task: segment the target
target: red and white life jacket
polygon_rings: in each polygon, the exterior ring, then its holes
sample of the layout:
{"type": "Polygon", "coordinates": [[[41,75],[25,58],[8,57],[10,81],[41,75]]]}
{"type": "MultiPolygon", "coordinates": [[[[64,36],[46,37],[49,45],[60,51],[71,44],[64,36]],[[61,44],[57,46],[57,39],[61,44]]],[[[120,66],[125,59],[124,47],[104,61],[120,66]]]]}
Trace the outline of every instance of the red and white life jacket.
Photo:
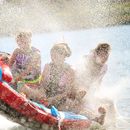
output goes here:
{"type": "Polygon", "coordinates": [[[13,77],[10,70],[9,66],[4,64],[0,61],[0,80],[2,81],[11,82],[13,78],[13,77]]]}

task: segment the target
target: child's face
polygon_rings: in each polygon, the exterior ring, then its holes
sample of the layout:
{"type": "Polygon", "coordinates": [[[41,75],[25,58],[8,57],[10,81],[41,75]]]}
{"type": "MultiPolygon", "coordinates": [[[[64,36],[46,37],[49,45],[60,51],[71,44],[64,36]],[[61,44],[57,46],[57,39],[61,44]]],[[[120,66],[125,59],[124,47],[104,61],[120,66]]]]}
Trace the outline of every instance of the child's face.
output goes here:
{"type": "Polygon", "coordinates": [[[26,49],[30,48],[31,44],[31,38],[30,37],[26,37],[22,36],[24,37],[17,37],[16,39],[18,46],[22,49],[26,49]]]}
{"type": "Polygon", "coordinates": [[[65,56],[55,51],[56,52],[51,53],[51,56],[52,62],[58,65],[61,64],[63,64],[65,60],[65,56]]]}
{"type": "Polygon", "coordinates": [[[96,56],[96,63],[100,64],[101,65],[105,64],[108,59],[109,55],[109,53],[101,52],[100,54],[96,56]]]}

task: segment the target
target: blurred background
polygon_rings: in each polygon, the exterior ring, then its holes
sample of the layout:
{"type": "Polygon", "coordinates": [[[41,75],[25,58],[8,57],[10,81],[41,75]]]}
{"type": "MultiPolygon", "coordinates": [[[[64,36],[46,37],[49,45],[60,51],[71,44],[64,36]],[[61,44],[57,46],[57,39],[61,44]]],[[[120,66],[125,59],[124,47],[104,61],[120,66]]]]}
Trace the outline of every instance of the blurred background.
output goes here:
{"type": "Polygon", "coordinates": [[[22,28],[26,28],[31,29],[31,31],[35,33],[37,32],[41,33],[42,32],[47,32],[69,30],[76,30],[92,28],[99,27],[114,26],[112,25],[129,24],[130,22],[130,0],[61,0],[8,0],[0,0],[0,34],[2,35],[7,34],[9,35],[16,32],[22,28]]]}

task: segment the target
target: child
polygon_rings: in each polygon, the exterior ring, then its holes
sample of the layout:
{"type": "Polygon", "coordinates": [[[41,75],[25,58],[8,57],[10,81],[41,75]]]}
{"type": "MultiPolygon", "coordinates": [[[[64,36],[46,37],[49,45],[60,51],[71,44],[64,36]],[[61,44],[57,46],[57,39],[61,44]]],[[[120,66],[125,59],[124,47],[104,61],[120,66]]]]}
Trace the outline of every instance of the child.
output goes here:
{"type": "Polygon", "coordinates": [[[71,53],[70,49],[66,43],[59,43],[54,45],[51,50],[51,59],[52,61],[48,64],[46,64],[44,70],[42,74],[42,78],[40,83],[41,85],[45,90],[46,95],[51,105],[55,105],[58,108],[65,103],[67,96],[71,93],[73,85],[74,85],[74,80],[75,76],[74,71],[66,62],[65,64],[65,58],[69,57],[71,54],[71,53]]]}
{"type": "Polygon", "coordinates": [[[11,68],[13,76],[16,82],[20,80],[34,80],[38,78],[39,78],[39,76],[41,72],[41,60],[40,51],[37,49],[31,46],[31,38],[32,34],[29,32],[21,32],[17,35],[16,39],[16,43],[17,41],[18,48],[15,49],[10,59],[10,63],[9,64],[11,68]]]}
{"type": "Polygon", "coordinates": [[[106,63],[108,59],[110,51],[110,45],[106,43],[103,43],[99,44],[94,50],[93,49],[89,55],[85,56],[85,64],[84,71],[80,76],[81,81],[80,82],[85,85],[88,90],[93,84],[100,85],[101,82],[104,76],[107,71],[107,65],[106,63]]]}
{"type": "MultiPolygon", "coordinates": [[[[80,78],[79,83],[80,85],[80,83],[84,86],[86,87],[87,93],[86,106],[87,107],[93,111],[94,111],[100,106],[104,104],[104,102],[103,104],[100,98],[96,96],[96,95],[99,90],[99,85],[100,87],[103,78],[107,71],[107,65],[106,63],[109,57],[111,48],[109,44],[107,43],[100,43],[96,48],[91,51],[89,55],[85,56],[84,61],[85,59],[85,63],[84,70],[79,77],[80,78]]],[[[104,115],[102,115],[102,116],[104,119],[104,115]]],[[[100,119],[98,119],[96,120],[100,121],[100,119]]],[[[103,119],[102,121],[104,122],[103,119]]],[[[108,113],[108,110],[107,111],[108,113]]]]}

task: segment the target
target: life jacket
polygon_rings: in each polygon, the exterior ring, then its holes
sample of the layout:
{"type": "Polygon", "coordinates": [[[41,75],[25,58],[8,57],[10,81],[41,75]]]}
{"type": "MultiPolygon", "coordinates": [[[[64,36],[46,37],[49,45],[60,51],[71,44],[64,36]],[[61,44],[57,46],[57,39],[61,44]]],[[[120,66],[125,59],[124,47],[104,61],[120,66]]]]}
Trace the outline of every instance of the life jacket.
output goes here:
{"type": "Polygon", "coordinates": [[[12,81],[13,77],[10,70],[9,66],[2,63],[2,61],[0,61],[0,82],[4,81],[9,83],[10,82],[12,81]]]}

